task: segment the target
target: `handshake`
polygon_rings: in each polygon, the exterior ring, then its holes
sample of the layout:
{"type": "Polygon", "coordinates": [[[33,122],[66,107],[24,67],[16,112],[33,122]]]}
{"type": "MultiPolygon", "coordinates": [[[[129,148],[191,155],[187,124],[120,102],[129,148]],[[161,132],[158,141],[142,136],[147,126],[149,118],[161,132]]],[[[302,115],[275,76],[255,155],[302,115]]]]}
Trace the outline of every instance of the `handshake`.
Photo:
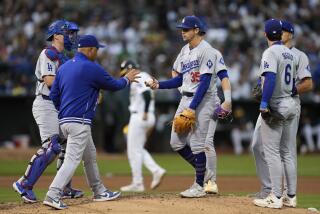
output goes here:
{"type": "Polygon", "coordinates": [[[151,77],[153,78],[147,81],[145,81],[145,85],[148,87],[149,87],[154,90],[159,88],[159,81],[153,77],[151,77]]]}

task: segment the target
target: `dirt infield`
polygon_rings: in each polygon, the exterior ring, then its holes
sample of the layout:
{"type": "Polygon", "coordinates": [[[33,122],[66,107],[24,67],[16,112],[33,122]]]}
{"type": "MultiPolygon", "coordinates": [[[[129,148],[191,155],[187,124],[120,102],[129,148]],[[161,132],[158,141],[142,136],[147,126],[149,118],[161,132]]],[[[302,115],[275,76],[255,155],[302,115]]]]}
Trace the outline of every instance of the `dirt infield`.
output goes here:
{"type": "MultiPolygon", "coordinates": [[[[61,213],[128,213],[132,214],[141,213],[173,213],[177,214],[184,213],[219,213],[268,213],[272,210],[255,207],[252,203],[252,198],[235,196],[229,193],[236,192],[250,191],[254,192],[258,189],[259,185],[255,177],[220,177],[218,182],[221,195],[209,195],[204,198],[198,199],[183,199],[179,197],[178,193],[183,190],[194,181],[192,176],[166,176],[159,188],[155,191],[151,191],[148,187],[152,177],[146,177],[145,184],[147,188],[147,192],[143,194],[133,194],[122,196],[118,201],[104,202],[93,202],[90,195],[82,199],[70,200],[64,200],[69,205],[69,209],[65,211],[54,211],[61,213]]],[[[54,213],[53,209],[43,206],[40,202],[32,205],[20,203],[12,203],[0,204],[0,213],[54,213]]],[[[314,193],[320,190],[320,185],[317,178],[304,178],[299,181],[300,192],[307,193],[314,193]],[[313,186],[317,183],[317,187],[313,186]]],[[[110,189],[115,190],[129,182],[131,178],[128,176],[117,176],[113,177],[104,177],[104,182],[110,189]]],[[[47,188],[53,178],[52,176],[45,176],[40,178],[39,182],[35,188],[47,188]]],[[[73,185],[78,188],[87,188],[85,178],[81,176],[77,176],[73,178],[73,185]]],[[[276,213],[307,213],[307,209],[293,209],[283,208],[285,209],[272,211],[276,213]]],[[[12,185],[12,181],[17,177],[0,177],[0,187],[7,187],[12,185]]]]}
{"type": "Polygon", "coordinates": [[[278,210],[273,210],[257,207],[252,204],[250,198],[246,197],[224,196],[209,196],[199,199],[183,199],[172,193],[160,193],[162,194],[148,195],[133,195],[125,196],[115,201],[103,202],[93,202],[90,198],[86,197],[81,199],[71,200],[65,200],[69,207],[67,210],[60,211],[56,211],[39,203],[30,205],[28,204],[12,204],[0,205],[1,207],[0,213],[79,213],[123,213],[127,214],[148,213],[164,213],[169,214],[173,213],[177,214],[208,213],[217,213],[222,214],[239,213],[237,214],[246,213],[288,213],[292,214],[309,213],[306,209],[294,208],[296,209],[285,208],[278,210]]]}

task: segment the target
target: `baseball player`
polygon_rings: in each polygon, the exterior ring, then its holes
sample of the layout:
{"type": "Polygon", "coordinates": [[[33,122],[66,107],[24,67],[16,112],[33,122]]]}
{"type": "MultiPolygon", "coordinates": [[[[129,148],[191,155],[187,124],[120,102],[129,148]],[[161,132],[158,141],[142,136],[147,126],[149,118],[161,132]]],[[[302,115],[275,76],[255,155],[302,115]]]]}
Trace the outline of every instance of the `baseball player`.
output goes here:
{"type": "MultiPolygon", "coordinates": [[[[129,108],[130,114],[130,118],[128,127],[127,142],[127,152],[132,174],[132,183],[126,186],[121,187],[120,191],[129,192],[144,192],[144,187],[142,173],[142,164],[144,164],[148,170],[152,173],[153,177],[150,187],[152,189],[156,188],[160,183],[166,171],[156,163],[148,151],[144,148],[147,138],[147,133],[155,126],[155,112],[154,114],[155,107],[154,94],[152,90],[143,83],[152,77],[147,72],[140,72],[140,77],[141,77],[137,83],[132,83],[130,87],[130,104],[129,108]]],[[[121,68],[120,75],[123,76],[132,69],[139,69],[138,65],[132,61],[128,60],[121,63],[120,70],[121,68]]]]}
{"type": "Polygon", "coordinates": [[[205,152],[206,140],[210,122],[216,108],[222,111],[226,106],[218,107],[219,100],[217,94],[216,83],[217,75],[222,77],[226,75],[226,68],[221,53],[204,40],[202,36],[205,30],[199,18],[195,16],[186,16],[177,27],[182,29],[182,37],[184,41],[188,43],[181,50],[173,66],[173,71],[179,74],[170,80],[159,82],[155,79],[150,80],[145,83],[153,89],[168,89],[181,87],[182,97],[174,118],[170,144],[174,151],[176,151],[188,162],[194,167],[196,174],[196,181],[190,188],[180,193],[181,196],[190,198],[197,197],[201,197],[205,196],[204,184],[204,180],[206,168],[206,156],[205,152]]]}
{"type": "Polygon", "coordinates": [[[115,199],[119,197],[121,193],[108,190],[102,183],[99,174],[96,158],[96,150],[92,139],[91,130],[91,126],[92,120],[95,114],[100,89],[116,91],[124,88],[137,79],[138,71],[134,70],[128,73],[123,77],[117,80],[113,78],[99,65],[95,62],[98,49],[105,46],[99,44],[95,36],[89,35],[85,35],[79,38],[78,47],[78,51],[74,58],[73,58],[60,67],[50,93],[50,97],[59,112],[59,122],[61,131],[64,137],[68,139],[67,148],[64,162],[55,177],[44,200],[43,204],[58,209],[64,209],[68,207],[61,201],[62,191],[73,175],[82,159],[87,180],[94,194],[93,201],[106,201],[115,199]]]}
{"type": "MultiPolygon", "coordinates": [[[[69,38],[70,29],[67,21],[63,20],[57,20],[50,25],[47,32],[47,40],[53,43],[42,51],[37,62],[35,74],[38,80],[36,87],[36,97],[33,104],[33,115],[39,128],[42,143],[42,147],[37,152],[31,159],[24,175],[17,181],[13,183],[13,187],[21,196],[24,202],[31,203],[36,202],[36,197],[32,189],[39,178],[47,167],[55,158],[59,154],[61,150],[59,135],[58,113],[49,97],[49,93],[57,71],[58,67],[67,61],[67,57],[63,54],[64,49],[70,51],[72,48],[72,43],[69,38]]],[[[83,197],[83,191],[72,189],[70,183],[64,193],[64,197],[83,197]]]]}
{"type": "MultiPolygon", "coordinates": [[[[282,21],[282,41],[287,47],[291,49],[298,63],[296,80],[295,81],[295,85],[293,89],[292,94],[298,108],[298,113],[294,120],[294,128],[292,134],[293,136],[297,131],[299,122],[300,112],[301,107],[300,104],[299,94],[305,93],[312,90],[313,84],[311,77],[309,62],[308,58],[305,53],[304,53],[293,46],[294,27],[290,22],[286,21],[282,21]]],[[[264,198],[270,193],[271,189],[271,183],[269,171],[264,155],[261,139],[261,117],[260,115],[257,121],[253,139],[252,140],[252,148],[255,159],[257,171],[258,176],[261,182],[261,190],[256,195],[257,198],[264,198]]],[[[296,196],[292,197],[288,196],[286,190],[283,195],[283,205],[291,207],[296,207],[297,203],[296,196]]],[[[291,149],[294,155],[295,163],[295,167],[297,170],[296,138],[293,138],[291,149]]]]}
{"type": "Polygon", "coordinates": [[[282,26],[281,21],[274,19],[270,19],[265,22],[265,34],[269,47],[264,52],[262,56],[260,69],[262,82],[262,98],[260,104],[260,121],[261,123],[260,130],[261,139],[266,162],[269,170],[271,183],[271,191],[267,197],[262,199],[254,199],[254,204],[261,207],[274,208],[280,208],[283,206],[282,191],[282,160],[288,185],[288,195],[295,197],[297,176],[296,171],[295,156],[292,152],[293,142],[296,135],[295,119],[298,113],[295,100],[291,97],[292,89],[295,84],[296,68],[297,64],[293,53],[290,49],[283,45],[281,41],[282,31],[282,26]],[[275,119],[275,112],[280,116],[275,119]]]}

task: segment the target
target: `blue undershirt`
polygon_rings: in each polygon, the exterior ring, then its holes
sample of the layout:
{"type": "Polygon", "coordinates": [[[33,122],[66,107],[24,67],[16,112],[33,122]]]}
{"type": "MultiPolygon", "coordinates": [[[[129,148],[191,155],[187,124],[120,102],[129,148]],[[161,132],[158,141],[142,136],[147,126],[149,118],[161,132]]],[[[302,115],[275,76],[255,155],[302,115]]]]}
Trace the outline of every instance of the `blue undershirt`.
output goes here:
{"type": "Polygon", "coordinates": [[[200,76],[200,82],[198,87],[196,91],[192,101],[188,107],[194,110],[195,110],[201,102],[210,85],[212,74],[206,73],[201,75],[200,76]]]}
{"type": "Polygon", "coordinates": [[[268,104],[272,96],[276,83],[276,73],[270,72],[265,72],[263,75],[265,78],[263,87],[262,98],[260,105],[260,108],[263,109],[267,108],[268,106],[268,104]]]}

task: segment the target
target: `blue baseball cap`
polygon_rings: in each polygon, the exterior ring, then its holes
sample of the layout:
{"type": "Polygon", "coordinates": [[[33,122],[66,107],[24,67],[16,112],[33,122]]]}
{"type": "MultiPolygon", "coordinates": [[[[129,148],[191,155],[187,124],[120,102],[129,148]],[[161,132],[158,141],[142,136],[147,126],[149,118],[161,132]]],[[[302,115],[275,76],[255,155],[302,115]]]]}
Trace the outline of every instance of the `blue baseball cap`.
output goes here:
{"type": "Polygon", "coordinates": [[[91,47],[102,48],[106,46],[104,45],[99,44],[99,43],[96,37],[92,35],[82,35],[84,36],[80,36],[80,38],[78,42],[78,48],[91,47]]]}
{"type": "Polygon", "coordinates": [[[190,29],[199,28],[199,29],[201,32],[205,32],[206,31],[205,28],[202,23],[200,19],[197,17],[193,15],[194,16],[187,16],[183,18],[181,23],[176,26],[176,28],[186,29],[190,29]]]}
{"type": "Polygon", "coordinates": [[[293,23],[288,22],[290,21],[282,20],[282,30],[288,32],[292,34],[294,34],[294,28],[292,24],[293,23]]]}
{"type": "Polygon", "coordinates": [[[275,35],[283,33],[282,32],[282,24],[280,20],[274,19],[270,19],[266,21],[265,20],[264,26],[265,24],[265,32],[266,34],[272,36],[270,35],[275,35]]]}

